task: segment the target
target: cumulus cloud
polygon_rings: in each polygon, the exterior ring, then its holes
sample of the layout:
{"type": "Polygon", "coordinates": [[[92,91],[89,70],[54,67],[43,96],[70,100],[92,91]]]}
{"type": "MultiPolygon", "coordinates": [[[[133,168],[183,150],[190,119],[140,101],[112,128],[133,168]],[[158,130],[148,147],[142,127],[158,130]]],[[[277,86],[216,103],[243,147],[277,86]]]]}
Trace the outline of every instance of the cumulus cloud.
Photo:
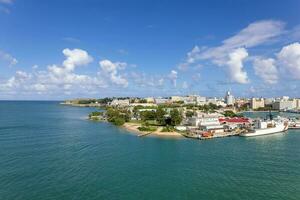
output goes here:
{"type": "Polygon", "coordinates": [[[127,64],[128,63],[120,62],[116,62],[114,63],[109,60],[103,60],[99,62],[99,64],[101,68],[105,75],[109,76],[110,81],[114,84],[119,85],[125,87],[129,86],[128,85],[128,83],[127,79],[126,79],[118,73],[118,70],[122,70],[126,68],[127,64]]]}
{"type": "Polygon", "coordinates": [[[16,74],[7,80],[7,82],[3,84],[0,84],[0,89],[5,90],[9,90],[20,86],[27,81],[31,79],[31,74],[29,74],[23,71],[16,71],[16,74]]]}
{"type": "Polygon", "coordinates": [[[63,66],[69,71],[73,71],[76,66],[83,66],[88,64],[93,61],[93,59],[86,51],[79,49],[75,49],[71,50],[69,49],[65,49],[64,48],[63,53],[66,57],[66,59],[63,63],[63,66]]]}
{"type": "Polygon", "coordinates": [[[285,25],[283,22],[274,20],[265,20],[263,21],[258,21],[250,24],[245,28],[240,31],[235,35],[229,38],[224,40],[220,46],[208,48],[201,48],[196,46],[188,53],[185,61],[179,65],[179,69],[187,69],[187,67],[200,61],[207,60],[218,66],[228,67],[228,72],[229,70],[231,80],[237,83],[247,83],[248,76],[246,72],[242,70],[243,66],[242,62],[248,55],[246,48],[250,48],[267,43],[273,40],[284,33],[286,33],[284,29],[285,25]]]}
{"type": "Polygon", "coordinates": [[[277,55],[278,62],[282,69],[288,73],[291,77],[295,79],[300,80],[300,43],[296,42],[296,43],[291,44],[283,47],[279,53],[277,55]]]}
{"type": "Polygon", "coordinates": [[[63,53],[66,57],[61,66],[57,65],[51,65],[47,67],[47,70],[37,70],[38,68],[34,66],[32,74],[21,71],[17,71],[15,75],[10,78],[6,81],[0,84],[0,89],[2,90],[19,91],[17,90],[24,91],[42,93],[52,93],[50,92],[59,93],[63,92],[66,94],[70,94],[73,92],[83,92],[94,91],[98,88],[108,87],[105,82],[101,77],[97,76],[92,77],[84,74],[76,74],[74,69],[78,66],[86,65],[92,62],[92,58],[86,51],[79,49],[64,49],[63,53]]]}
{"type": "Polygon", "coordinates": [[[248,83],[248,78],[247,74],[243,69],[243,63],[244,59],[248,57],[248,54],[246,49],[244,48],[239,48],[233,51],[234,52],[229,53],[229,59],[227,62],[228,70],[231,81],[242,84],[248,83]]]}
{"type": "Polygon", "coordinates": [[[0,60],[7,64],[9,65],[7,66],[12,66],[17,64],[18,62],[18,60],[11,55],[5,52],[0,50],[0,60]]]}
{"type": "Polygon", "coordinates": [[[253,63],[254,70],[256,75],[262,79],[265,83],[269,84],[273,84],[277,83],[279,78],[278,75],[278,71],[276,66],[275,65],[275,60],[271,58],[263,59],[265,58],[255,58],[254,62],[253,63]]]}

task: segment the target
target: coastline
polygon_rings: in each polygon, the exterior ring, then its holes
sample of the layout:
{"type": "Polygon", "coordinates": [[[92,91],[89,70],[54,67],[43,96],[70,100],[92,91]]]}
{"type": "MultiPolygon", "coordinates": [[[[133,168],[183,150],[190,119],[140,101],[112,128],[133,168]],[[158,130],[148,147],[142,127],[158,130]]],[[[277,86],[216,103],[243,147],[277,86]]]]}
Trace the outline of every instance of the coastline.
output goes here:
{"type": "MultiPolygon", "coordinates": [[[[183,138],[184,136],[179,133],[174,131],[172,132],[161,132],[162,128],[163,127],[158,127],[158,129],[156,131],[152,132],[149,134],[150,136],[165,137],[183,138]]],[[[138,127],[142,126],[140,124],[127,122],[123,125],[120,127],[126,129],[128,131],[135,133],[139,135],[142,135],[146,133],[147,132],[145,132],[138,130],[138,127]]]]}

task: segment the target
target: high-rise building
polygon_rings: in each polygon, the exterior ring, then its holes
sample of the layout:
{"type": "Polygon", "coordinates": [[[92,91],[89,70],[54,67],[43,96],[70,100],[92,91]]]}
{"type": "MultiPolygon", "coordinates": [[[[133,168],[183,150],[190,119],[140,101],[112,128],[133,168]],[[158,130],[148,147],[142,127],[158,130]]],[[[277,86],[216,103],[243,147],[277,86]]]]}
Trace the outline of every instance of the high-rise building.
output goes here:
{"type": "Polygon", "coordinates": [[[228,91],[227,92],[225,96],[225,103],[228,105],[234,105],[235,101],[234,96],[230,93],[232,92],[228,91]]]}

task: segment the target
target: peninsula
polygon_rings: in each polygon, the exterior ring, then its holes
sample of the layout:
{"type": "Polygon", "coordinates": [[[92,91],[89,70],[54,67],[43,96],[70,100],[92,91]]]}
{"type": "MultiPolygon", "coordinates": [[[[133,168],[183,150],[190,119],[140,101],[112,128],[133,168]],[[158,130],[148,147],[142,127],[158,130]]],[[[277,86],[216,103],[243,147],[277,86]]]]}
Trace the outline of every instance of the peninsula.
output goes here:
{"type": "MultiPolygon", "coordinates": [[[[266,112],[272,111],[276,112],[280,111],[299,112],[300,108],[300,99],[291,99],[287,97],[270,99],[264,98],[236,98],[228,91],[224,98],[208,98],[197,95],[181,96],[174,96],[163,98],[156,98],[152,97],[144,98],[134,98],[130,97],[118,98],[90,99],[79,99],[66,101],[62,104],[66,105],[86,107],[95,107],[95,111],[89,114],[89,119],[95,121],[106,121],[135,133],[139,136],[145,136],[149,135],[171,137],[183,137],[206,139],[222,137],[239,135],[249,131],[254,123],[254,119],[244,117],[243,113],[248,111],[255,112],[266,112]]],[[[299,122],[294,120],[294,124],[299,122]]]]}

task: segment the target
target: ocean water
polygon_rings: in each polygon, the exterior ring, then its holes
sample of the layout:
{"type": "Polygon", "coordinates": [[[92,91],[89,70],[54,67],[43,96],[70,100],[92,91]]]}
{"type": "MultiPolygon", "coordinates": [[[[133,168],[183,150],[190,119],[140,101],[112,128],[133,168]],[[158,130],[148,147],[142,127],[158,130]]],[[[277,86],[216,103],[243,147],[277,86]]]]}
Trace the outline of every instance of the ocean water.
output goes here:
{"type": "Polygon", "coordinates": [[[287,133],[251,138],[232,137],[203,141],[187,139],[170,139],[150,137],[140,138],[126,131],[106,123],[92,122],[85,119],[88,113],[95,109],[62,106],[55,102],[5,102],[0,102],[0,200],[18,200],[113,199],[218,199],[223,200],[246,199],[286,199],[300,200],[300,131],[292,130],[287,133]]]}

